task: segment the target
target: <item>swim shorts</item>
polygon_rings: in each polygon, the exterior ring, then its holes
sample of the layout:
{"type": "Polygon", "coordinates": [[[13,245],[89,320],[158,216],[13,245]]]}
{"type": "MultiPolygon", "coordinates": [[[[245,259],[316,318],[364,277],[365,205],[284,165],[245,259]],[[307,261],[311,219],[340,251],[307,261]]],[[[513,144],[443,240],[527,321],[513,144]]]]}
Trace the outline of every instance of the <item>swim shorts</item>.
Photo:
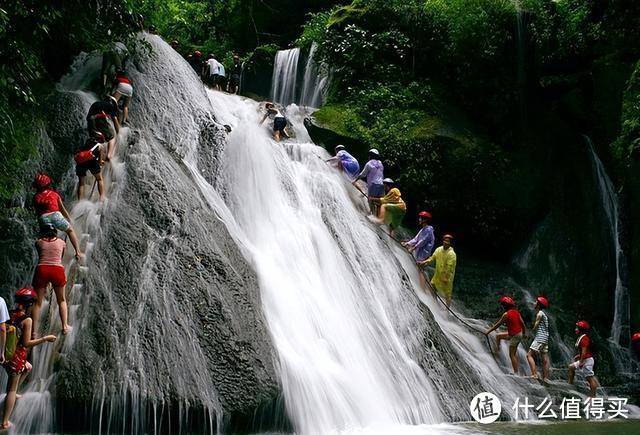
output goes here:
{"type": "Polygon", "coordinates": [[[523,335],[521,331],[520,333],[510,336],[510,340],[509,345],[511,347],[517,347],[523,339],[523,335]]]}
{"type": "Polygon", "coordinates": [[[38,218],[40,226],[42,227],[48,224],[53,225],[57,230],[65,232],[71,228],[71,226],[69,223],[64,217],[60,211],[48,213],[42,215],[38,218]]]}
{"type": "Polygon", "coordinates": [[[384,185],[382,184],[372,184],[368,186],[368,196],[371,197],[376,197],[378,198],[384,196],[384,185]]]}
{"type": "Polygon", "coordinates": [[[593,356],[584,360],[584,363],[582,367],[580,367],[580,361],[577,361],[569,365],[574,368],[577,372],[581,373],[585,377],[591,377],[595,375],[594,370],[594,361],[593,356]]]}
{"type": "Polygon", "coordinates": [[[35,289],[45,288],[48,283],[50,283],[55,287],[61,287],[65,285],[67,281],[66,279],[64,266],[60,265],[51,265],[41,264],[36,267],[34,276],[33,285],[35,289]]]}
{"type": "Polygon", "coordinates": [[[548,345],[548,343],[545,343],[539,342],[534,339],[530,346],[530,350],[544,354],[549,352],[548,345]]]}

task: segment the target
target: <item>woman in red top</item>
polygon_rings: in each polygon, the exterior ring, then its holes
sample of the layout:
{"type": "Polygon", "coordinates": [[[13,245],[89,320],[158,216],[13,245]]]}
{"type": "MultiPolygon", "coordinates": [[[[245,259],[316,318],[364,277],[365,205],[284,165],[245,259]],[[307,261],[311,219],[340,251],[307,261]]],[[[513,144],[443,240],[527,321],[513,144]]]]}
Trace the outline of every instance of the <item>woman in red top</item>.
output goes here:
{"type": "Polygon", "coordinates": [[[38,297],[32,288],[22,288],[16,292],[14,299],[16,303],[16,309],[11,312],[11,316],[8,323],[16,328],[18,339],[14,353],[12,357],[9,361],[5,361],[3,365],[9,377],[7,384],[7,392],[5,401],[4,414],[1,428],[6,429],[10,428],[11,424],[9,420],[12,414],[15,404],[17,395],[17,391],[20,385],[28,375],[32,368],[31,364],[27,360],[27,354],[29,349],[45,342],[53,342],[58,338],[54,335],[50,335],[37,339],[31,339],[32,327],[32,320],[30,316],[31,307],[38,297]]]}
{"type": "Polygon", "coordinates": [[[114,86],[115,90],[113,96],[118,103],[121,97],[123,97],[123,113],[122,124],[126,124],[128,122],[129,104],[132,97],[133,91],[132,82],[126,75],[124,70],[121,69],[116,72],[116,77],[114,81],[114,86]]]}
{"type": "Polygon", "coordinates": [[[60,196],[51,186],[52,182],[51,178],[45,173],[38,173],[35,177],[34,181],[32,185],[36,190],[34,198],[34,202],[40,226],[43,227],[48,224],[52,225],[56,229],[67,233],[75,250],[75,255],[77,260],[81,260],[83,254],[80,249],[77,237],[70,223],[70,216],[64,205],[60,196]]]}
{"type": "Polygon", "coordinates": [[[34,305],[32,311],[34,337],[38,335],[41,306],[46,287],[51,282],[56,296],[62,328],[62,334],[67,334],[69,330],[69,326],[67,322],[67,303],[65,297],[65,289],[66,281],[65,269],[62,263],[66,242],[57,237],[57,231],[50,223],[42,228],[41,236],[36,242],[36,248],[38,253],[39,261],[36,267],[33,283],[37,296],[37,300],[34,305]]]}
{"type": "Polygon", "coordinates": [[[511,361],[514,373],[516,376],[519,372],[517,354],[517,348],[525,336],[525,325],[519,312],[515,307],[515,302],[510,296],[502,296],[499,301],[503,308],[506,310],[501,317],[490,329],[485,332],[486,336],[503,324],[507,326],[507,332],[498,333],[496,336],[496,344],[499,351],[501,340],[509,340],[509,357],[511,361]]]}
{"type": "Polygon", "coordinates": [[[580,372],[586,379],[590,389],[590,397],[595,397],[598,385],[598,382],[595,376],[594,369],[594,360],[590,338],[588,334],[590,327],[588,321],[581,320],[576,323],[575,333],[578,337],[575,346],[577,353],[574,358],[575,361],[569,365],[568,380],[569,384],[573,384],[576,371],[580,372]]]}

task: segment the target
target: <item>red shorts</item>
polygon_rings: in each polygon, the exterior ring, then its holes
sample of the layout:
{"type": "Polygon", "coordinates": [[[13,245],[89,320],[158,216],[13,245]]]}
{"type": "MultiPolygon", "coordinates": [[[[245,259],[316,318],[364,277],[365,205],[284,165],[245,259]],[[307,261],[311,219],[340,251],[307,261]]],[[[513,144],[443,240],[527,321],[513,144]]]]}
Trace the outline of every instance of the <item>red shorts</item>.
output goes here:
{"type": "Polygon", "coordinates": [[[60,265],[37,265],[34,277],[33,284],[35,289],[45,288],[49,282],[55,287],[61,287],[65,285],[67,281],[66,279],[64,266],[60,265]]]}
{"type": "Polygon", "coordinates": [[[9,375],[20,374],[24,372],[26,368],[27,356],[27,349],[21,346],[17,346],[12,359],[4,364],[5,369],[9,375]]]}

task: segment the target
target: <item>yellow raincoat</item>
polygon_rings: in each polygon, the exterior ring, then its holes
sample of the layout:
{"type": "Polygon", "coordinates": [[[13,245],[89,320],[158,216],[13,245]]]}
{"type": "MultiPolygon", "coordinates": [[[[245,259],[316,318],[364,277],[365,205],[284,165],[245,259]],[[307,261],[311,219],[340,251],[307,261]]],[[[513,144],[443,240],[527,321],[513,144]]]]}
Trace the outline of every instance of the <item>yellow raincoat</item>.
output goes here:
{"type": "Polygon", "coordinates": [[[450,247],[445,251],[441,245],[434,252],[431,257],[425,260],[425,264],[432,264],[435,260],[436,264],[435,273],[431,280],[431,284],[441,293],[445,296],[451,297],[452,293],[454,279],[457,260],[453,247],[450,247]]]}

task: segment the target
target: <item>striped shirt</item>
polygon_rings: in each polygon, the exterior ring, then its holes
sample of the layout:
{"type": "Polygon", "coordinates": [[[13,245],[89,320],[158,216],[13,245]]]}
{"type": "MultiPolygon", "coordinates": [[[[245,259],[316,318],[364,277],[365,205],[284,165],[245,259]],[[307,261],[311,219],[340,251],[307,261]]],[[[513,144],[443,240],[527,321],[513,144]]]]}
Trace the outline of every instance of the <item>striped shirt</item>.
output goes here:
{"type": "Polygon", "coordinates": [[[548,343],[549,337],[549,320],[547,315],[542,309],[539,312],[540,317],[540,321],[537,328],[536,333],[534,340],[539,343],[548,343]]]}

